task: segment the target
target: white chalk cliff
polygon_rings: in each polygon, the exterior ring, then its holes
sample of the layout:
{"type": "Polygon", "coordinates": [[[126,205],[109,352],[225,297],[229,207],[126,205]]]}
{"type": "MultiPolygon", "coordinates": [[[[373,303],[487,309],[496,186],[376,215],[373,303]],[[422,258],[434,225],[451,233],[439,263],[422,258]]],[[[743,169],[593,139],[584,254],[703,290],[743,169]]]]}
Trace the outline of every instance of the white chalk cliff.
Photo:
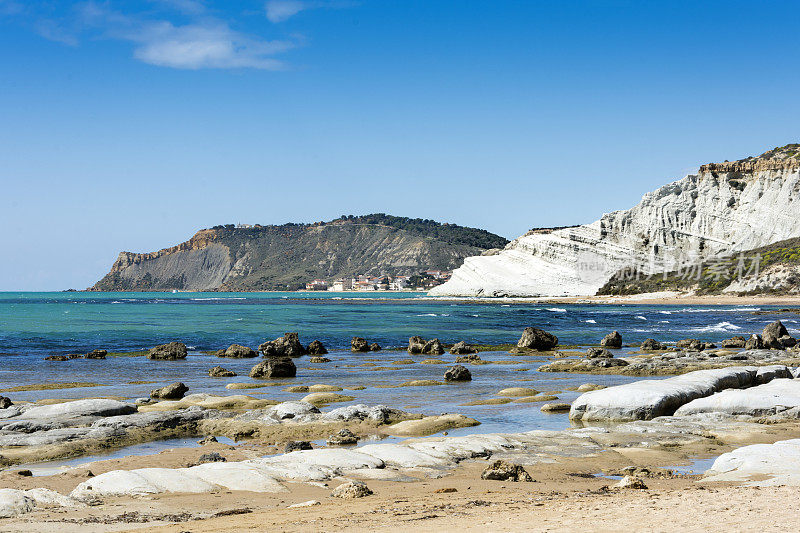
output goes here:
{"type": "Polygon", "coordinates": [[[634,267],[649,273],[674,270],[681,264],[715,256],[748,250],[800,235],[800,145],[788,145],[754,158],[702,166],[699,171],[644,195],[640,203],[629,210],[610,212],[591,224],[565,228],[534,230],[508,244],[505,249],[495,254],[467,258],[446,283],[431,290],[431,296],[572,296],[593,295],[620,269],[634,267]]]}

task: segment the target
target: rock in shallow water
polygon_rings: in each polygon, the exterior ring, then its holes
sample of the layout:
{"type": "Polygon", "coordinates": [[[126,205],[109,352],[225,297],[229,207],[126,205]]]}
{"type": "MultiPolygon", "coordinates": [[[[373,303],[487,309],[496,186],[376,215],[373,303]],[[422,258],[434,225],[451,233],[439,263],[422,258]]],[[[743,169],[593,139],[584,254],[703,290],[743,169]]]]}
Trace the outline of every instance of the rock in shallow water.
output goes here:
{"type": "Polygon", "coordinates": [[[296,366],[290,357],[267,357],[264,361],[254,366],[249,373],[249,377],[253,378],[262,379],[286,377],[296,377],[296,366]]]}
{"type": "Polygon", "coordinates": [[[171,343],[159,345],[153,348],[151,348],[147,356],[150,360],[172,360],[185,359],[187,356],[187,348],[185,344],[181,342],[169,342],[171,343]]]}
{"type": "Polygon", "coordinates": [[[226,369],[220,366],[216,366],[209,370],[208,375],[211,377],[235,377],[237,374],[234,372],[226,369]]]}
{"type": "Polygon", "coordinates": [[[529,327],[525,328],[521,337],[516,347],[542,351],[551,350],[558,345],[558,339],[556,336],[535,327],[529,327]]]}
{"type": "Polygon", "coordinates": [[[183,398],[185,394],[189,389],[183,382],[176,382],[162,388],[152,390],[150,394],[151,398],[169,400],[177,400],[183,398]]]}
{"type": "Polygon", "coordinates": [[[447,370],[444,375],[444,379],[449,382],[460,381],[469,381],[472,379],[471,372],[465,367],[461,365],[454,365],[447,370]]]}
{"type": "Polygon", "coordinates": [[[600,343],[601,347],[617,349],[622,347],[622,336],[618,331],[614,331],[604,336],[600,343]]]}

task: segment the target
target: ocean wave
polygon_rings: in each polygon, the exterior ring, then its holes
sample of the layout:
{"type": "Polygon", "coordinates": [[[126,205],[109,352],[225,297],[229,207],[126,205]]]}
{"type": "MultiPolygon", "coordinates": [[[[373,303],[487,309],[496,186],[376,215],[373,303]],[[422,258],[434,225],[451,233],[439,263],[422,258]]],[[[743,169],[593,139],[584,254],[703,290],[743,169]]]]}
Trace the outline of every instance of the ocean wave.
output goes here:
{"type": "Polygon", "coordinates": [[[736,331],[742,329],[740,326],[737,326],[729,322],[721,322],[716,324],[703,327],[689,329],[688,331],[709,333],[710,332],[727,332],[736,331]]]}
{"type": "Polygon", "coordinates": [[[548,311],[561,313],[565,313],[568,311],[564,308],[547,308],[546,310],[548,311]]]}
{"type": "Polygon", "coordinates": [[[718,312],[749,312],[758,311],[762,308],[756,307],[737,307],[733,308],[724,309],[714,308],[710,309],[704,308],[685,308],[680,310],[679,312],[695,313],[718,312]]]}
{"type": "Polygon", "coordinates": [[[647,318],[641,315],[636,315],[634,318],[641,320],[647,320],[647,318]]]}
{"type": "Polygon", "coordinates": [[[672,311],[662,311],[664,310],[658,312],[661,314],[665,314],[669,315],[672,314],[672,311]]]}
{"type": "MultiPolygon", "coordinates": [[[[423,317],[438,317],[436,316],[447,317],[451,315],[448,313],[443,313],[439,314],[433,313],[428,313],[424,314],[418,314],[414,316],[423,317]]],[[[471,315],[474,316],[479,316],[477,315],[471,315]]]]}
{"type": "Polygon", "coordinates": [[[587,319],[589,320],[585,320],[584,322],[594,324],[596,324],[596,321],[592,319],[587,319]]]}

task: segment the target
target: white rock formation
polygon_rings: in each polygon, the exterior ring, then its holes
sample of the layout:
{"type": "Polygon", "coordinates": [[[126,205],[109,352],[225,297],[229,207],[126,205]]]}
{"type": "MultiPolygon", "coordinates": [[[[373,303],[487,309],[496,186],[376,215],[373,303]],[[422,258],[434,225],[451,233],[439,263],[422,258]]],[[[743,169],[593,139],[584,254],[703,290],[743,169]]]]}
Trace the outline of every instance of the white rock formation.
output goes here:
{"type": "Polygon", "coordinates": [[[629,210],[608,213],[592,224],[552,230],[534,230],[513,241],[498,254],[468,258],[447,283],[431,289],[431,296],[570,296],[593,295],[619,270],[636,266],[647,273],[675,270],[679,265],[705,258],[748,250],[800,235],[800,203],[794,200],[800,188],[800,159],[760,159],[705,165],[699,171],[644,195],[640,203],[629,210]]]}
{"type": "Polygon", "coordinates": [[[771,382],[746,389],[730,389],[721,391],[707,397],[696,399],[682,406],[676,411],[675,415],[687,415],[701,413],[723,413],[732,415],[765,416],[781,414],[791,409],[800,407],[800,380],[788,379],[776,379],[771,382]]]}
{"type": "Polygon", "coordinates": [[[569,415],[570,419],[587,421],[622,420],[647,420],[660,416],[673,414],[678,408],[698,398],[705,397],[724,389],[746,387],[755,383],[758,372],[757,367],[729,367],[719,369],[701,370],[662,380],[644,380],[584,393],[572,403],[569,415]]]}
{"type": "Polygon", "coordinates": [[[800,439],[793,439],[767,444],[760,444],[745,446],[719,456],[715,461],[710,469],[705,472],[704,481],[744,481],[747,486],[776,486],[783,485],[800,486],[800,439]]]}

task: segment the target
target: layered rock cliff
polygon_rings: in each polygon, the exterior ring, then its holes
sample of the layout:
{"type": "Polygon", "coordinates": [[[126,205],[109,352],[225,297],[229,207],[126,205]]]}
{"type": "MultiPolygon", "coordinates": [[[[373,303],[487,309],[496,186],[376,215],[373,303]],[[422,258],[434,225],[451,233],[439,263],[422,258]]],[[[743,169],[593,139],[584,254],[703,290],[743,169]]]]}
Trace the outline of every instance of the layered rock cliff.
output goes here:
{"type": "Polygon", "coordinates": [[[426,269],[451,270],[460,265],[464,257],[479,254],[490,248],[504,246],[508,241],[501,237],[482,230],[418,219],[411,219],[378,214],[359,217],[348,217],[325,223],[243,227],[223,226],[201,230],[187,241],[176,246],[149,253],[121,252],[107,275],[90,289],[101,291],[177,290],[196,291],[222,290],[229,291],[293,290],[316,278],[330,279],[358,275],[402,274],[409,275],[426,269]]]}
{"type": "Polygon", "coordinates": [[[629,210],[608,213],[592,224],[549,230],[534,230],[513,241],[497,254],[467,258],[448,282],[431,290],[431,295],[464,296],[567,296],[594,295],[615,273],[625,269],[634,269],[646,273],[671,271],[686,263],[755,248],[800,235],[800,145],[794,144],[772,150],[760,156],[732,162],[703,165],[699,171],[644,195],[640,203],[629,210]]]}

